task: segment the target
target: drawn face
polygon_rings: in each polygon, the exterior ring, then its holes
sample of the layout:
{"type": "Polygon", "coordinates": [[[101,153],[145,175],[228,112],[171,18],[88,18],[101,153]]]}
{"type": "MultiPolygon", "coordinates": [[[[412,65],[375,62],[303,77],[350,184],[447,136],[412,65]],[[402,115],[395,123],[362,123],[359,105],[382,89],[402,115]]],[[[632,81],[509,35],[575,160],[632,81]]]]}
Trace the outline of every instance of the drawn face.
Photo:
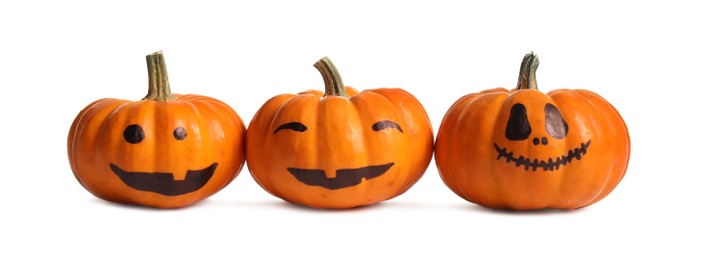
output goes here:
{"type": "MultiPolygon", "coordinates": [[[[336,190],[359,185],[363,179],[367,181],[380,176],[384,174],[394,166],[396,162],[388,162],[382,164],[374,165],[370,165],[354,168],[335,169],[335,174],[333,178],[327,177],[328,175],[325,170],[321,169],[308,168],[288,167],[286,170],[296,178],[300,182],[310,186],[316,186],[331,190],[336,190]]],[[[387,130],[394,130],[401,134],[403,133],[402,128],[396,122],[389,120],[381,120],[369,127],[375,132],[387,130]]],[[[273,134],[286,130],[298,132],[303,135],[309,127],[299,122],[289,122],[281,125],[275,130],[273,134]]]]}
{"type": "MultiPolygon", "coordinates": [[[[188,170],[185,174],[185,178],[181,180],[175,180],[173,172],[160,172],[128,171],[123,169],[114,163],[109,164],[110,168],[122,181],[126,185],[136,190],[153,192],[168,196],[173,196],[185,194],[199,190],[206,185],[213,175],[219,163],[214,162],[207,167],[202,169],[188,170]]],[[[140,145],[144,139],[148,138],[147,134],[141,126],[137,124],[131,124],[125,128],[123,133],[124,141],[129,145],[140,145]]],[[[187,136],[187,132],[185,128],[181,127],[177,127],[170,133],[162,133],[165,134],[171,134],[173,142],[180,142],[186,140],[187,136]]],[[[161,144],[166,146],[169,144],[161,144]]]]}
{"type": "MultiPolygon", "coordinates": [[[[495,141],[494,146],[497,155],[497,160],[504,158],[506,163],[512,164],[516,167],[524,167],[525,170],[530,170],[535,171],[539,169],[546,171],[552,171],[557,170],[576,160],[580,160],[586,153],[591,141],[587,140],[578,147],[570,148],[565,154],[548,155],[545,157],[541,156],[548,153],[538,152],[538,155],[528,154],[515,154],[516,147],[521,145],[516,145],[515,142],[527,142],[532,146],[536,147],[538,146],[547,147],[555,142],[562,141],[568,137],[569,127],[566,121],[557,107],[550,103],[545,103],[539,111],[528,111],[527,107],[521,103],[516,103],[511,106],[508,120],[504,132],[504,136],[507,141],[502,147],[495,141]],[[532,121],[541,122],[538,124],[532,124],[532,121]]],[[[528,149],[531,151],[537,151],[537,149],[528,149]]],[[[545,152],[549,149],[541,149],[545,152]]]]}

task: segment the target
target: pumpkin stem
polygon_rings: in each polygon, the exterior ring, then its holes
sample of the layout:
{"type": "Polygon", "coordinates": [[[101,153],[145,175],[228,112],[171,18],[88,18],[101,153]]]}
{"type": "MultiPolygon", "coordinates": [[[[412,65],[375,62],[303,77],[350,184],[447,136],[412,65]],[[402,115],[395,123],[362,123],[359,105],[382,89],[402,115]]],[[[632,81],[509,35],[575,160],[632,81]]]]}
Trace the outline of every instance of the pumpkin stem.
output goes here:
{"type": "Polygon", "coordinates": [[[347,98],[350,98],[346,91],[343,83],[338,71],[334,65],[328,57],[324,57],[314,64],[314,66],[322,75],[325,85],[325,96],[339,96],[347,98]]]}
{"type": "Polygon", "coordinates": [[[516,89],[518,90],[525,89],[531,89],[538,90],[538,86],[537,86],[535,73],[537,69],[539,64],[539,60],[537,56],[532,52],[525,55],[521,64],[518,82],[516,89]]]}
{"type": "Polygon", "coordinates": [[[164,57],[161,50],[146,56],[149,82],[149,87],[147,95],[141,100],[147,100],[164,101],[177,99],[171,92],[164,57]]]}

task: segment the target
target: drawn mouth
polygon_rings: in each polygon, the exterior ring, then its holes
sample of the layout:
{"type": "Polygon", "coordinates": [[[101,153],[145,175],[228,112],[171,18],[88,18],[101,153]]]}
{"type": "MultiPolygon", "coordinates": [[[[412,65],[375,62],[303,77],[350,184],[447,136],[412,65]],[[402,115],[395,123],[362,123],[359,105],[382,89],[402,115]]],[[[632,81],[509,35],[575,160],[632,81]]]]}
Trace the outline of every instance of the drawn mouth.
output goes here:
{"type": "Polygon", "coordinates": [[[210,179],[213,175],[218,164],[214,163],[208,167],[200,170],[188,170],[184,180],[174,180],[173,173],[168,173],[156,172],[152,173],[146,172],[129,172],[123,170],[114,164],[110,163],[110,167],[115,174],[128,186],[137,190],[155,192],[163,195],[170,196],[180,195],[196,191],[203,187],[210,179]]]}
{"type": "Polygon", "coordinates": [[[394,165],[394,162],[382,165],[370,166],[353,169],[341,169],[336,171],[336,178],[327,178],[324,170],[312,169],[286,168],[298,181],[311,186],[319,186],[331,190],[335,190],[358,185],[363,179],[368,180],[375,178],[382,175],[394,165]]]}
{"type": "Polygon", "coordinates": [[[531,166],[532,171],[536,171],[539,167],[546,171],[550,171],[557,170],[561,167],[571,163],[573,159],[580,160],[586,153],[591,143],[591,139],[586,143],[581,143],[582,146],[569,150],[567,155],[554,158],[549,158],[546,160],[536,158],[530,159],[523,156],[515,157],[512,151],[508,152],[506,148],[501,148],[494,142],[494,146],[498,154],[497,161],[504,157],[507,163],[514,162],[517,167],[524,166],[524,169],[528,171],[531,166]]]}

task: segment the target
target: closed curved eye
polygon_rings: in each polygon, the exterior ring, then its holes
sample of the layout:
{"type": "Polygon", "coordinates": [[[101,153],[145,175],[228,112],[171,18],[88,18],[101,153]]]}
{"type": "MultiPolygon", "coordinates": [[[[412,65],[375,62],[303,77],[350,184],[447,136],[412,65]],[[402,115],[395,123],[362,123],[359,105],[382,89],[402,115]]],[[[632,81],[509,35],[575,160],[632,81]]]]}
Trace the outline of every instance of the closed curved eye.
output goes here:
{"type": "Polygon", "coordinates": [[[402,133],[403,133],[403,131],[399,125],[395,122],[390,120],[381,120],[383,121],[379,121],[372,125],[372,129],[375,131],[380,131],[387,128],[394,128],[398,130],[402,133]]]}
{"type": "Polygon", "coordinates": [[[274,132],[274,134],[281,130],[289,129],[290,130],[301,132],[303,132],[307,130],[307,128],[304,124],[297,122],[290,122],[279,126],[274,132]]]}

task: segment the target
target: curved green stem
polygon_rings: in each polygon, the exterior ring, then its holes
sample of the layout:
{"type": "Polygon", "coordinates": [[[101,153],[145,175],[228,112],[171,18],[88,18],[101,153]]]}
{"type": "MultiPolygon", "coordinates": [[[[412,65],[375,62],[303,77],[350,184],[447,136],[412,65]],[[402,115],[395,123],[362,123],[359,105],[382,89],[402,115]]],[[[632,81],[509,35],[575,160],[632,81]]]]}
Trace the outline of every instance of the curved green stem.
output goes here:
{"type": "Polygon", "coordinates": [[[164,57],[161,50],[146,56],[149,82],[149,87],[147,95],[141,100],[147,100],[164,101],[177,99],[171,92],[164,57]]]}
{"type": "Polygon", "coordinates": [[[325,85],[325,96],[339,96],[347,98],[350,98],[346,91],[343,83],[338,71],[334,65],[328,57],[324,57],[314,64],[314,66],[322,75],[325,85]]]}
{"type": "Polygon", "coordinates": [[[537,69],[539,64],[539,60],[537,56],[532,52],[525,55],[521,64],[518,82],[516,89],[518,90],[525,89],[531,89],[538,90],[535,73],[537,69]]]}

